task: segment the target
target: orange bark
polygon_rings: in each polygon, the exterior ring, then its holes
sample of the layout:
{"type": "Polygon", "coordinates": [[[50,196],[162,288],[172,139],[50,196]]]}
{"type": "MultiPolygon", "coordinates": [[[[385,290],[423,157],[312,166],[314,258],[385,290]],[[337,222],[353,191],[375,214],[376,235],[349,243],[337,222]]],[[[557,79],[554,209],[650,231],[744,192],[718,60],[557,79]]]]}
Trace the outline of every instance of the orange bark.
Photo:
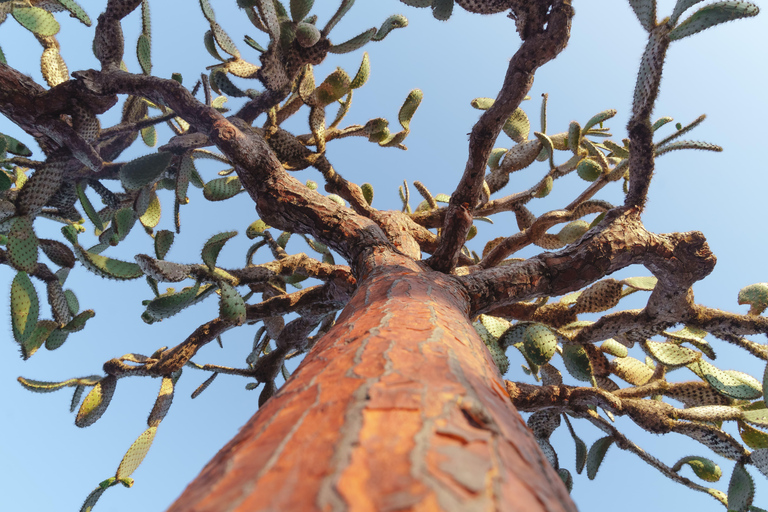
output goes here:
{"type": "Polygon", "coordinates": [[[576,511],[557,473],[551,468],[518,412],[514,409],[488,353],[467,317],[467,295],[452,277],[432,272],[421,273],[392,266],[377,269],[362,283],[332,329],[318,341],[289,382],[257,412],[232,441],[213,458],[170,509],[174,512],[269,511],[393,511],[397,510],[432,511],[502,510],[509,511],[576,511]]]}

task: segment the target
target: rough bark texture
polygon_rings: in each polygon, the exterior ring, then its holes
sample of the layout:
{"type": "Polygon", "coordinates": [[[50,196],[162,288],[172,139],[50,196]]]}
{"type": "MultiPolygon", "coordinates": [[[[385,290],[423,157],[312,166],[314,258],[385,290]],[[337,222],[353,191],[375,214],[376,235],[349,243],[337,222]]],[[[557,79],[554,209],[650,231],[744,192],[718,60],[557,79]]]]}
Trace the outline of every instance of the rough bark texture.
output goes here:
{"type": "Polygon", "coordinates": [[[189,486],[169,511],[346,510],[441,510],[576,511],[570,497],[510,400],[500,377],[468,318],[468,298],[455,279],[435,272],[420,272],[413,262],[403,259],[401,265],[377,267],[358,289],[333,328],[316,345],[290,380],[246,425],[189,486]]]}

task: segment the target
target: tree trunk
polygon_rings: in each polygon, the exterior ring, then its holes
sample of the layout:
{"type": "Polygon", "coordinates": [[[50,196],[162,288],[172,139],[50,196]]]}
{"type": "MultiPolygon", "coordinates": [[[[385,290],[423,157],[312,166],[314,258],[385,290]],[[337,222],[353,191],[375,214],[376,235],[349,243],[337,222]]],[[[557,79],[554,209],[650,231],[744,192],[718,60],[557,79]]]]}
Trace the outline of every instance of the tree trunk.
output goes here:
{"type": "Polygon", "coordinates": [[[512,407],[501,378],[467,316],[468,297],[457,281],[440,273],[414,271],[413,265],[379,267],[363,280],[334,326],[312,349],[291,378],[211,461],[169,510],[175,512],[356,510],[361,511],[430,510],[461,511],[577,511],[559,477],[547,461],[518,412],[512,407]]]}

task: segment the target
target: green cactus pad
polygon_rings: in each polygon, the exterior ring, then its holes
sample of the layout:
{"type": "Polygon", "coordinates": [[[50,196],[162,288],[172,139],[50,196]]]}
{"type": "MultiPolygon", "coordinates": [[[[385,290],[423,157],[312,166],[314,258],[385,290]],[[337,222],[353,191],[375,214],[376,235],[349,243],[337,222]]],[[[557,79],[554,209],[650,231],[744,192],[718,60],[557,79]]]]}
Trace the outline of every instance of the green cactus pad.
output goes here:
{"type": "Polygon", "coordinates": [[[174,380],[170,377],[163,377],[162,380],[160,389],[155,403],[149,415],[147,422],[149,427],[157,427],[164,418],[171,406],[174,394],[174,380]]]}
{"type": "Polygon", "coordinates": [[[69,379],[61,382],[54,382],[40,381],[18,377],[17,380],[24,388],[30,391],[38,393],[47,393],[68,387],[74,387],[80,385],[93,386],[102,378],[99,376],[90,376],[86,377],[69,379]]]}
{"type": "Polygon", "coordinates": [[[26,272],[20,271],[16,275],[11,284],[11,292],[10,303],[12,327],[14,338],[19,344],[23,343],[32,333],[36,326],[38,321],[39,309],[39,303],[36,291],[26,272]]]}
{"type": "Polygon", "coordinates": [[[620,358],[627,357],[628,353],[627,347],[622,344],[611,338],[606,340],[601,344],[600,349],[603,352],[620,358]]]}
{"type": "Polygon", "coordinates": [[[79,4],[73,0],[55,0],[60,4],[70,13],[71,17],[74,17],[87,26],[91,27],[92,22],[89,16],[79,4]]]}
{"type": "Polygon", "coordinates": [[[95,316],[95,312],[92,310],[84,310],[75,316],[68,324],[61,328],[64,331],[68,333],[78,332],[84,328],[87,321],[95,316]]]}
{"type": "Polygon", "coordinates": [[[362,193],[367,203],[371,206],[374,196],[374,190],[373,186],[369,183],[364,183],[361,187],[362,193]]]}
{"type": "Polygon", "coordinates": [[[301,22],[296,26],[295,33],[296,41],[303,47],[308,48],[313,46],[320,40],[322,36],[319,30],[313,24],[301,22]]]}
{"type": "Polygon", "coordinates": [[[204,263],[212,270],[215,268],[218,256],[225,243],[230,239],[237,235],[237,231],[229,231],[217,234],[211,237],[205,244],[202,250],[201,255],[204,263]]]}
{"type": "Polygon", "coordinates": [[[742,1],[725,1],[711,4],[703,7],[673,29],[669,34],[669,39],[673,41],[681,39],[721,23],[747,17],[756,16],[759,12],[759,8],[755,5],[751,3],[742,1]]]}
{"type": "Polygon", "coordinates": [[[106,410],[113,396],[117,380],[115,376],[109,375],[99,381],[90,392],[86,396],[82,403],[75,420],[76,426],[83,428],[89,426],[98,420],[106,410]]]}
{"type": "Polygon", "coordinates": [[[217,44],[228,54],[236,58],[240,58],[240,52],[230,37],[219,24],[211,20],[210,25],[213,36],[217,44]]]}
{"type": "Polygon", "coordinates": [[[320,86],[315,89],[315,95],[318,101],[322,106],[326,106],[340,99],[348,93],[350,89],[351,80],[347,73],[342,68],[338,68],[327,76],[320,86]]]}
{"type": "Polygon", "coordinates": [[[126,237],[135,224],[137,217],[133,209],[131,208],[122,208],[113,214],[113,227],[118,237],[121,241],[126,237]]]}
{"type": "Polygon", "coordinates": [[[591,363],[588,355],[586,351],[582,346],[573,344],[566,344],[563,348],[562,354],[566,369],[574,378],[581,381],[590,382],[593,377],[593,372],[591,363]]]}
{"type": "Polygon", "coordinates": [[[554,333],[547,326],[540,324],[530,325],[523,333],[523,343],[525,348],[525,352],[530,360],[537,365],[542,365],[546,363],[551,359],[555,352],[557,347],[557,339],[554,333]]]}
{"type": "Polygon", "coordinates": [[[60,25],[56,20],[51,13],[41,8],[35,7],[26,7],[21,6],[12,8],[11,15],[24,27],[39,36],[52,36],[58,33],[60,29],[60,25]]]}
{"type": "Polygon", "coordinates": [[[583,220],[577,220],[566,224],[557,235],[558,237],[563,243],[568,244],[575,242],[583,236],[589,228],[589,223],[583,220]]]}
{"type": "Polygon", "coordinates": [[[263,235],[264,231],[269,227],[263,220],[259,219],[249,225],[246,231],[246,236],[251,240],[263,235]]]}
{"type": "Polygon", "coordinates": [[[754,499],[755,489],[755,485],[751,476],[745,468],[743,462],[735,465],[729,484],[728,491],[728,509],[735,511],[746,511],[750,509],[754,499]]]}
{"type": "Polygon", "coordinates": [[[182,158],[177,175],[175,193],[177,201],[185,202],[187,199],[188,188],[192,174],[196,173],[194,161],[189,154],[185,154],[182,158]]]}
{"type": "Polygon", "coordinates": [[[220,284],[221,296],[219,306],[219,310],[220,318],[236,325],[241,325],[245,322],[246,316],[246,308],[245,303],[242,297],[233,286],[223,280],[220,284]]]}
{"type": "Polygon", "coordinates": [[[490,108],[494,103],[494,99],[485,97],[480,97],[472,100],[470,103],[472,107],[481,110],[486,110],[490,108]]]}
{"type": "Polygon", "coordinates": [[[621,281],[621,283],[629,287],[633,288],[637,290],[652,291],[655,287],[658,281],[656,277],[650,276],[645,277],[637,277],[627,278],[621,281]]]}
{"type": "Polygon", "coordinates": [[[666,342],[646,341],[645,347],[654,359],[669,367],[677,367],[686,365],[698,360],[701,356],[700,352],[683,347],[675,343],[666,342]]]}
{"type": "Polygon", "coordinates": [[[204,46],[210,55],[214,58],[222,62],[226,61],[219,53],[215,43],[215,39],[211,30],[207,30],[204,35],[204,46]]]}
{"type": "Polygon", "coordinates": [[[28,157],[32,156],[32,151],[25,145],[16,139],[8,135],[0,134],[5,140],[6,146],[6,151],[19,156],[28,157]]]}
{"type": "Polygon", "coordinates": [[[750,306],[749,314],[754,315],[759,315],[763,313],[768,306],[768,283],[756,283],[743,288],[738,292],[738,305],[749,304],[750,306]]]}
{"type": "Polygon", "coordinates": [[[505,134],[518,143],[522,143],[527,141],[530,131],[530,122],[527,115],[519,106],[506,121],[502,128],[505,134]]]}
{"type": "Polygon", "coordinates": [[[76,184],[76,193],[85,213],[89,220],[93,223],[97,230],[101,231],[105,228],[102,219],[85,193],[84,185],[81,183],[76,184]]]}
{"type": "Polygon", "coordinates": [[[124,164],[120,170],[120,178],[123,185],[127,190],[137,190],[159,179],[170,163],[173,156],[170,152],[159,152],[140,157],[124,164]]]}
{"type": "Polygon", "coordinates": [[[315,0],[290,0],[290,8],[291,16],[294,22],[300,22],[308,15],[312,8],[315,0]]]}
{"type": "Polygon", "coordinates": [[[371,40],[378,41],[383,40],[392,30],[405,27],[408,25],[408,21],[406,17],[399,14],[391,16],[386,19],[371,40]]]}
{"type": "Polygon", "coordinates": [[[117,470],[115,477],[118,480],[126,479],[136,470],[143,460],[148,452],[151,446],[155,436],[157,427],[153,425],[143,432],[130,447],[124,456],[117,470]]]}
{"type": "Polygon", "coordinates": [[[486,343],[486,348],[487,347],[491,355],[492,360],[502,376],[506,374],[510,366],[510,362],[504,351],[495,341],[490,341],[492,342],[486,343]]]}
{"type": "Polygon", "coordinates": [[[371,28],[347,41],[344,42],[337,45],[331,45],[329,49],[329,53],[340,54],[349,53],[360,48],[369,42],[377,33],[377,28],[371,28]]]}
{"type": "Polygon", "coordinates": [[[161,295],[150,302],[147,306],[145,314],[154,320],[159,320],[171,317],[187,307],[191,306],[207,297],[215,290],[215,286],[211,285],[207,285],[201,289],[200,283],[198,281],[194,286],[186,288],[177,294],[172,292],[161,295]]]}
{"type": "MultiPolygon", "coordinates": [[[[136,50],[137,58],[143,73],[146,75],[150,75],[152,70],[151,51],[151,40],[149,36],[143,33],[138,36],[136,50]]],[[[151,146],[154,144],[147,144],[151,146]]]]}
{"type": "Polygon", "coordinates": [[[31,334],[24,341],[21,345],[22,358],[25,360],[29,359],[43,344],[49,335],[59,326],[58,322],[50,320],[40,320],[37,324],[31,334]]]}
{"type": "Polygon", "coordinates": [[[592,446],[587,456],[587,475],[590,480],[594,479],[600,466],[601,465],[608,450],[613,442],[612,436],[607,436],[597,440],[592,446]]]}
{"type": "Polygon", "coordinates": [[[613,117],[617,114],[617,109],[608,109],[597,114],[588,120],[585,124],[581,130],[582,133],[585,133],[593,127],[613,117]]]}
{"type": "Polygon", "coordinates": [[[709,482],[718,482],[722,475],[722,471],[719,466],[709,459],[697,456],[687,456],[677,461],[672,468],[672,470],[677,472],[682,468],[683,464],[687,464],[699,478],[709,482]]]}
{"type": "Polygon", "coordinates": [[[140,223],[147,228],[153,228],[158,225],[162,213],[160,200],[155,192],[151,191],[149,194],[149,202],[145,211],[139,218],[140,223]]]}
{"type": "Polygon", "coordinates": [[[62,346],[68,337],[69,333],[59,328],[54,330],[48,336],[45,341],[45,346],[47,350],[54,350],[62,346]]]}
{"type": "Polygon", "coordinates": [[[215,21],[215,14],[208,0],[199,0],[199,3],[204,16],[208,21],[215,21]]]}
{"type": "Polygon", "coordinates": [[[398,115],[398,120],[404,130],[409,130],[410,122],[415,112],[419,106],[423,98],[423,92],[419,89],[414,89],[409,94],[400,109],[398,115]]]}
{"type": "Polygon", "coordinates": [[[154,241],[155,251],[156,255],[158,259],[164,259],[173,243],[175,237],[174,233],[168,230],[159,230],[155,235],[154,241]]]}
{"type": "Polygon", "coordinates": [[[16,269],[31,273],[35,270],[37,264],[38,254],[38,241],[33,229],[32,220],[26,216],[18,217],[12,221],[8,237],[7,250],[6,255],[11,265],[16,269]]]}
{"type": "Polygon", "coordinates": [[[206,184],[203,190],[204,197],[210,201],[222,201],[235,196],[243,190],[241,186],[239,178],[236,176],[229,176],[227,177],[217,178],[210,181],[206,184]]]}
{"type": "Polygon", "coordinates": [[[699,360],[687,365],[687,367],[721,394],[737,399],[748,400],[759,399],[762,395],[762,386],[748,379],[744,379],[739,376],[721,370],[709,363],[703,360],[699,360]]]}
{"type": "Polygon", "coordinates": [[[602,167],[597,162],[590,158],[585,158],[579,162],[576,169],[578,176],[585,180],[585,181],[592,182],[598,179],[602,173],[602,167]]]}
{"type": "Polygon", "coordinates": [[[739,421],[738,424],[740,436],[746,446],[754,450],[763,449],[768,448],[768,433],[753,427],[743,421],[739,421]]]}
{"type": "Polygon", "coordinates": [[[144,275],[141,269],[137,264],[114,259],[90,252],[77,245],[75,248],[78,258],[85,267],[92,272],[102,277],[120,280],[126,280],[135,279],[144,275]]]}
{"type": "Polygon", "coordinates": [[[71,315],[77,315],[79,312],[79,302],[77,298],[72,290],[65,290],[64,293],[67,300],[68,305],[71,315]]]}
{"type": "Polygon", "coordinates": [[[442,21],[445,21],[449,19],[452,13],[454,5],[454,0],[433,0],[432,5],[432,13],[435,18],[442,21]]]}
{"type": "Polygon", "coordinates": [[[362,87],[367,81],[370,75],[370,62],[369,57],[367,52],[364,52],[362,61],[360,66],[355,76],[352,80],[350,84],[350,89],[356,89],[362,87]]]}

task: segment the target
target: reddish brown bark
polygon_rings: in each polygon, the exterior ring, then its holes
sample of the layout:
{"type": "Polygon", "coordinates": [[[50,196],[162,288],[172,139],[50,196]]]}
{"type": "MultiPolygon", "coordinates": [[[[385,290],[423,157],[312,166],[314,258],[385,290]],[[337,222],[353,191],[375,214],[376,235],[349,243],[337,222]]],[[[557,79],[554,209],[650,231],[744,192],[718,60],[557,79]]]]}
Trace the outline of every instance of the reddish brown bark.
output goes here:
{"type": "Polygon", "coordinates": [[[331,331],[318,342],[289,381],[210,462],[169,511],[180,511],[371,510],[443,510],[576,511],[574,504],[520,416],[513,407],[493,363],[467,318],[468,297],[454,278],[433,272],[420,272],[415,263],[403,258],[400,266],[378,267],[361,285],[331,331]]]}

